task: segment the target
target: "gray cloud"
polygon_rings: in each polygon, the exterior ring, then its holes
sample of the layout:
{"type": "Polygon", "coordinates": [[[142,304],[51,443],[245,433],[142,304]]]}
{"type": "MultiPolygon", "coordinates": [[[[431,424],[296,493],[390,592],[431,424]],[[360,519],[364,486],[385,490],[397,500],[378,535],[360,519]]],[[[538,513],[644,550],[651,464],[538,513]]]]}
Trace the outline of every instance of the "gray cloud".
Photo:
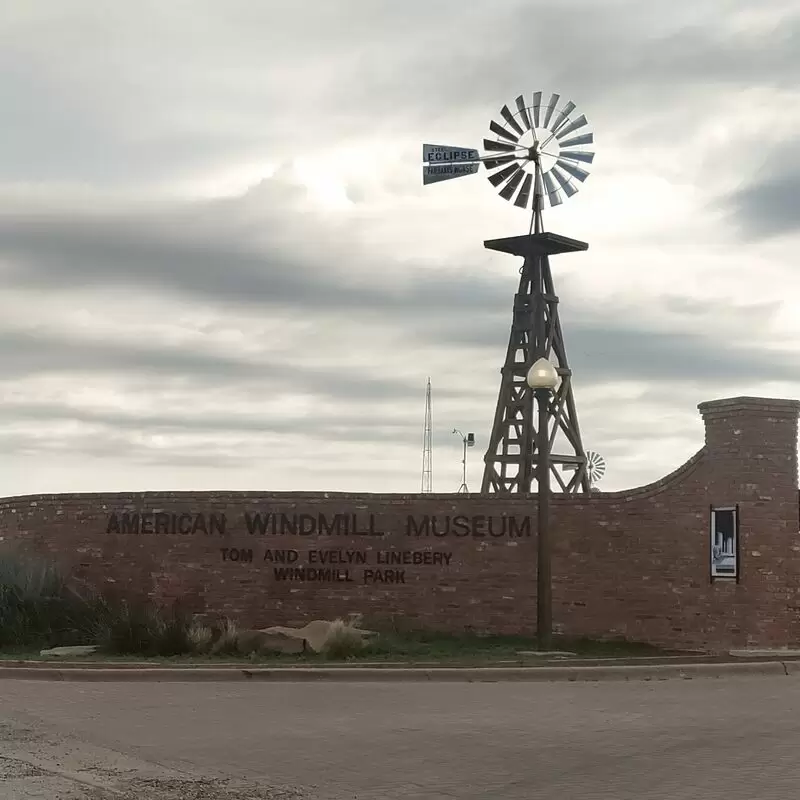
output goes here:
{"type": "Polygon", "coordinates": [[[359,0],[333,5],[310,0],[254,6],[246,2],[217,3],[199,0],[181,11],[154,2],[106,8],[100,16],[95,4],[65,0],[47,14],[28,11],[25,3],[8,10],[0,29],[0,97],[4,110],[4,147],[0,157],[0,175],[7,180],[88,180],[102,184],[151,181],[204,168],[222,168],[232,160],[281,160],[320,147],[320,142],[389,135],[397,131],[447,131],[455,117],[468,118],[477,138],[494,111],[521,91],[532,91],[528,76],[536,74],[543,88],[570,93],[606,131],[674,135],[678,114],[682,125],[697,123],[707,92],[759,85],[794,89],[799,79],[797,6],[776,0],[758,4],[761,14],[774,9],[773,29],[731,31],[723,24],[732,14],[752,9],[752,4],[736,0],[719,0],[713,4],[643,3],[632,0],[544,0],[494,0],[490,10],[450,0],[434,0],[422,6],[377,4],[359,0]]]}
{"type": "Polygon", "coordinates": [[[100,429],[105,437],[110,430],[124,433],[169,434],[224,434],[293,435],[308,439],[355,442],[417,441],[419,424],[416,419],[394,419],[379,411],[320,408],[306,418],[275,417],[274,413],[257,415],[232,412],[196,413],[190,408],[180,412],[163,413],[124,412],[107,409],[97,409],[64,404],[35,402],[31,403],[4,403],[0,417],[7,423],[33,422],[38,423],[79,423],[89,429],[100,429]]]}
{"type": "Polygon", "coordinates": [[[0,253],[6,256],[4,275],[8,283],[29,288],[46,288],[146,286],[200,299],[264,307],[298,305],[314,309],[403,311],[416,308],[440,308],[444,297],[466,310],[504,301],[505,293],[489,281],[467,271],[417,269],[388,257],[392,269],[376,271],[376,254],[368,254],[348,233],[358,227],[357,219],[349,227],[345,245],[321,225],[310,240],[304,230],[306,220],[294,203],[285,202],[303,192],[282,180],[268,180],[242,198],[182,205],[150,214],[110,214],[56,211],[21,211],[0,216],[0,253]],[[264,204],[255,224],[247,218],[252,202],[264,204]]]}
{"type": "MultiPolygon", "coordinates": [[[[338,366],[331,368],[310,367],[268,359],[247,359],[236,354],[164,345],[148,345],[125,342],[94,341],[6,331],[0,333],[0,369],[5,379],[18,379],[43,375],[69,375],[104,374],[124,379],[132,375],[162,377],[165,385],[187,380],[199,390],[203,386],[218,385],[220,381],[232,382],[244,391],[312,393],[322,398],[348,398],[356,394],[365,401],[406,399],[419,394],[419,387],[408,381],[338,366]]],[[[452,394],[445,389],[443,395],[452,394]]]]}
{"type": "Polygon", "coordinates": [[[723,211],[737,231],[740,237],[746,240],[759,241],[784,235],[796,234],[800,229],[800,146],[796,138],[776,140],[772,148],[763,148],[762,162],[756,172],[743,174],[736,189],[724,196],[713,199],[710,204],[711,209],[723,211]]]}
{"type": "Polygon", "coordinates": [[[726,199],[723,204],[729,211],[741,234],[746,238],[756,240],[800,232],[800,169],[790,170],[782,174],[775,174],[754,180],[726,199]]]}
{"type": "MultiPolygon", "coordinates": [[[[668,297],[644,310],[608,301],[605,313],[578,307],[560,311],[570,366],[584,385],[610,380],[664,382],[687,382],[704,385],[719,382],[738,383],[745,377],[751,380],[800,382],[800,368],[787,349],[767,349],[751,342],[755,325],[766,327],[780,308],[777,303],[755,303],[739,307],[710,300],[705,301],[668,297]],[[667,330],[656,327],[646,316],[657,310],[676,313],[675,328],[667,330]]],[[[436,319],[430,326],[420,325],[417,335],[445,340],[479,351],[501,353],[508,339],[510,319],[508,314],[487,309],[485,314],[472,319],[463,330],[436,319]]]]}

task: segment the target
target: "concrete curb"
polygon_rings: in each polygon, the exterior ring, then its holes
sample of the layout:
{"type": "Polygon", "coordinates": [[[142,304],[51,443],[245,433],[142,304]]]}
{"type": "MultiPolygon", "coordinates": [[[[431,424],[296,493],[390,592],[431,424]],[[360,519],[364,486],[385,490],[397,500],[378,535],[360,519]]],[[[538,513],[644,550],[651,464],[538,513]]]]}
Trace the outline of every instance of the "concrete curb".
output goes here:
{"type": "Polygon", "coordinates": [[[0,679],[87,682],[221,682],[244,681],[285,682],[554,682],[645,681],[674,679],[719,678],[741,675],[762,675],[783,676],[800,675],[800,662],[754,661],[749,662],[724,663],[593,666],[401,668],[343,667],[334,668],[296,667],[262,668],[172,668],[156,667],[136,669],[66,667],[0,667],[0,679]]]}

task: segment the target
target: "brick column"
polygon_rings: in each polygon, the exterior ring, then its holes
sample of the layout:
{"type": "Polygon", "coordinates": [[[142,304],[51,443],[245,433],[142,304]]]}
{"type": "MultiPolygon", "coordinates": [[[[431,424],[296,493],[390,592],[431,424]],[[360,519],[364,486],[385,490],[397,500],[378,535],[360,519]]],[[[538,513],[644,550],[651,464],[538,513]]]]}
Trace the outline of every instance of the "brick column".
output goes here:
{"type": "Polygon", "coordinates": [[[705,421],[708,466],[706,489],[709,503],[716,506],[739,505],[739,584],[714,584],[711,590],[713,599],[712,612],[728,630],[727,638],[734,641],[741,635],[747,645],[771,647],[794,644],[800,639],[800,549],[798,493],[797,444],[799,402],[791,400],[741,397],[703,403],[698,407],[705,421]]]}
{"type": "Polygon", "coordinates": [[[787,499],[797,502],[798,477],[797,456],[798,418],[800,401],[749,397],[739,397],[702,403],[698,407],[705,424],[705,436],[707,455],[710,463],[709,482],[710,502],[715,503],[787,499]]]}

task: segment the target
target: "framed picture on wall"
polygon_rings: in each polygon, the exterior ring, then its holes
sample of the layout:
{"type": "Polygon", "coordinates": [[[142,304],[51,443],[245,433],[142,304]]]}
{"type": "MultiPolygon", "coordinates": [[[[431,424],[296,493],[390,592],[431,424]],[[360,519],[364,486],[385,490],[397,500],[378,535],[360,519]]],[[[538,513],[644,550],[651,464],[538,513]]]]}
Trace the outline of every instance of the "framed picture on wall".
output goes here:
{"type": "Polygon", "coordinates": [[[738,506],[731,507],[711,508],[710,531],[710,566],[712,579],[731,579],[738,580],[739,574],[739,551],[738,506]]]}

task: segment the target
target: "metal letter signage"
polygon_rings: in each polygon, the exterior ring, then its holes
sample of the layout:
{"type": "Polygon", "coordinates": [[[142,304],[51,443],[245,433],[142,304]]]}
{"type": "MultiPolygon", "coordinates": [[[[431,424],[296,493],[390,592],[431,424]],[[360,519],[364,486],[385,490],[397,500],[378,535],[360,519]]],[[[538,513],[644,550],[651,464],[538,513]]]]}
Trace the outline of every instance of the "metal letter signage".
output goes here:
{"type": "Polygon", "coordinates": [[[463,176],[475,174],[479,171],[480,163],[479,153],[476,149],[444,145],[423,144],[423,184],[426,185],[463,176]]]}

